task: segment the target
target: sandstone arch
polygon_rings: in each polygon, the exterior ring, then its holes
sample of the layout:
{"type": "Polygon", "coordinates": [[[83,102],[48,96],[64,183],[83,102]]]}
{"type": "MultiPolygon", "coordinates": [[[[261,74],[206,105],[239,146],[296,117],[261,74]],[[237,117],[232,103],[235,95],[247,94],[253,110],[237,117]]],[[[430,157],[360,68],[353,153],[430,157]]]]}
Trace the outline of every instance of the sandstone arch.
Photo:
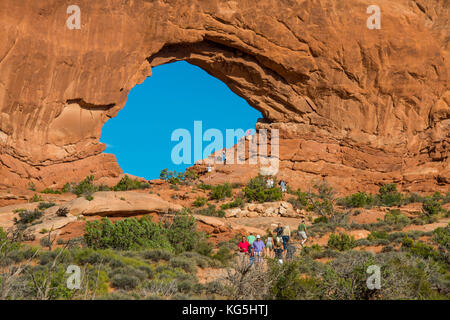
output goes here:
{"type": "Polygon", "coordinates": [[[151,75],[151,67],[172,61],[184,60],[199,66],[224,82],[235,92],[264,114],[270,123],[260,125],[281,128],[281,165],[287,176],[304,180],[324,176],[345,191],[359,187],[371,189],[379,182],[395,181],[412,190],[428,191],[447,188],[450,178],[448,153],[450,134],[448,75],[448,25],[449,9],[439,0],[382,2],[382,30],[367,30],[366,1],[305,0],[301,1],[263,0],[256,7],[253,1],[192,1],[187,6],[184,1],[112,0],[106,3],[80,0],[82,30],[68,30],[65,26],[67,0],[22,1],[4,0],[0,10],[0,81],[0,186],[25,186],[31,180],[41,187],[63,183],[94,172],[97,176],[116,175],[121,171],[113,156],[102,154],[104,147],[99,140],[102,125],[122,108],[132,87],[151,75]]]}

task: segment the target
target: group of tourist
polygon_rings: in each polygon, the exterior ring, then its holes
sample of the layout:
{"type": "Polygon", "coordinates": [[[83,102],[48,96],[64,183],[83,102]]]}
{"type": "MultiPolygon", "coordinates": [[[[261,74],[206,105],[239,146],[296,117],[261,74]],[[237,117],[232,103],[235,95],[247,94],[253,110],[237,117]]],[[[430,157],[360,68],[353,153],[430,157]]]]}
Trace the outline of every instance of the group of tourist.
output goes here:
{"type": "MultiPolygon", "coordinates": [[[[264,242],[260,234],[255,235],[251,232],[248,237],[242,236],[242,238],[238,245],[238,249],[241,254],[250,256],[250,264],[261,262],[263,256],[271,258],[275,258],[281,263],[283,263],[283,259],[291,259],[297,249],[290,243],[291,233],[289,225],[283,227],[280,222],[278,225],[273,231],[273,233],[269,233],[264,242]],[[272,235],[275,234],[275,240],[272,235]]],[[[307,230],[304,218],[299,225],[297,231],[298,237],[301,242],[302,247],[307,239],[307,230]]]]}

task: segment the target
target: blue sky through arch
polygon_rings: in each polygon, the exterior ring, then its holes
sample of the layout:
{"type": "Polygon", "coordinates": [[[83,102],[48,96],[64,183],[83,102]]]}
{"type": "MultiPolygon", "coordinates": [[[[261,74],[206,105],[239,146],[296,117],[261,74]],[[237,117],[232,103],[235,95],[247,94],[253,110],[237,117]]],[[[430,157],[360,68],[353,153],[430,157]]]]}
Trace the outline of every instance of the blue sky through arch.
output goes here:
{"type": "MultiPolygon", "coordinates": [[[[191,155],[194,162],[194,121],[202,121],[203,134],[207,129],[213,128],[220,129],[225,140],[226,134],[226,129],[241,129],[246,130],[254,127],[258,118],[262,117],[261,113],[248,105],[246,101],[232,92],[223,82],[213,77],[197,66],[181,61],[153,68],[152,76],[148,78],[141,84],[134,87],[129,94],[126,105],[115,118],[110,119],[103,127],[100,141],[108,145],[105,152],[115,154],[119,164],[125,173],[141,176],[150,179],[158,178],[161,170],[165,168],[172,170],[182,171],[191,165],[182,164],[177,165],[172,162],[171,155],[172,150],[178,142],[170,140],[173,131],[180,128],[186,129],[190,132],[192,141],[191,155]]],[[[203,150],[207,145],[211,142],[203,142],[203,150]]]]}

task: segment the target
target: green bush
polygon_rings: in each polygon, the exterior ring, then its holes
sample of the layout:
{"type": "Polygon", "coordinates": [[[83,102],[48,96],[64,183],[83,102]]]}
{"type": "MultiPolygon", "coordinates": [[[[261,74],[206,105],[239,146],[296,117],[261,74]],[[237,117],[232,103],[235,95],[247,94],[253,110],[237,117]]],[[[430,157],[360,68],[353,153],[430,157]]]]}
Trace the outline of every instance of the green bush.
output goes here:
{"type": "Polygon", "coordinates": [[[186,170],[186,172],[168,171],[167,167],[166,169],[161,170],[160,175],[160,179],[164,180],[168,182],[173,185],[182,184],[187,184],[193,182],[193,181],[198,179],[198,175],[195,171],[191,170],[186,170]]]}
{"type": "Polygon", "coordinates": [[[206,241],[203,234],[196,231],[196,223],[195,219],[191,216],[183,214],[177,214],[171,223],[166,223],[165,227],[167,231],[167,237],[172,246],[175,250],[175,252],[180,253],[186,251],[192,251],[196,250],[202,241],[206,241]]]}
{"type": "Polygon", "coordinates": [[[43,200],[41,196],[36,194],[34,194],[33,197],[30,198],[29,202],[33,203],[34,202],[42,202],[43,200]]]}
{"type": "Polygon", "coordinates": [[[233,255],[231,250],[226,246],[221,246],[217,252],[212,256],[212,258],[218,260],[224,265],[225,265],[229,262],[233,255]]]}
{"type": "Polygon", "coordinates": [[[217,185],[212,187],[209,197],[213,200],[222,200],[226,198],[228,198],[232,196],[232,188],[230,184],[228,183],[226,183],[222,185],[217,185]]]}
{"type": "Polygon", "coordinates": [[[299,190],[298,190],[294,192],[291,191],[290,194],[292,194],[296,195],[296,198],[292,198],[288,199],[288,203],[289,201],[293,206],[294,208],[299,209],[307,208],[308,204],[308,197],[307,199],[308,194],[299,190]]]}
{"type": "Polygon", "coordinates": [[[36,209],[32,211],[26,210],[22,210],[18,211],[19,218],[18,220],[15,216],[14,220],[15,225],[27,225],[32,223],[39,219],[43,216],[43,212],[37,209],[36,209]]]}
{"type": "Polygon", "coordinates": [[[441,203],[437,200],[433,199],[426,199],[422,204],[422,208],[423,212],[427,215],[434,215],[439,213],[442,209],[441,203]]]}
{"type": "Polygon", "coordinates": [[[207,203],[207,199],[203,197],[197,197],[193,204],[196,207],[202,207],[207,203]]]}
{"type": "Polygon", "coordinates": [[[411,219],[400,213],[400,210],[396,209],[397,210],[390,210],[388,214],[387,212],[384,217],[384,221],[390,224],[396,224],[407,225],[411,223],[411,219]]]}
{"type": "Polygon", "coordinates": [[[41,210],[45,210],[51,207],[55,206],[55,203],[51,202],[41,202],[40,204],[39,202],[38,209],[41,210]]]}
{"type": "Polygon", "coordinates": [[[448,250],[450,247],[450,227],[446,226],[448,227],[442,228],[444,227],[440,227],[436,229],[432,232],[433,236],[433,241],[440,245],[447,248],[448,250]]]}
{"type": "Polygon", "coordinates": [[[173,250],[167,238],[164,228],[158,223],[152,222],[150,218],[144,217],[139,220],[135,218],[128,218],[112,223],[108,218],[104,218],[100,221],[88,221],[86,224],[84,238],[89,247],[100,249],[110,248],[122,250],[130,250],[142,248],[164,249],[173,250]]]}
{"type": "Polygon", "coordinates": [[[145,182],[142,182],[136,179],[132,179],[127,175],[125,175],[118,183],[118,184],[111,189],[114,191],[124,191],[140,189],[144,189],[149,188],[149,184],[145,182]]]}
{"type": "Polygon", "coordinates": [[[244,200],[241,198],[236,198],[234,201],[224,204],[221,205],[221,209],[224,210],[231,208],[242,207],[244,204],[244,200]]]}
{"type": "Polygon", "coordinates": [[[359,192],[338,200],[338,204],[344,206],[348,208],[358,208],[369,207],[373,205],[374,201],[374,200],[373,196],[364,192],[359,192]]]}
{"type": "Polygon", "coordinates": [[[225,211],[222,209],[218,211],[216,210],[216,206],[212,204],[211,204],[206,208],[199,209],[195,211],[196,214],[209,216],[220,217],[224,217],[225,215],[225,211]]]}
{"type": "Polygon", "coordinates": [[[350,236],[344,233],[339,233],[341,234],[331,234],[327,244],[329,248],[335,249],[339,251],[342,251],[349,250],[355,247],[356,245],[355,241],[353,236],[350,236]]]}
{"type": "Polygon", "coordinates": [[[56,190],[49,188],[47,188],[43,190],[42,189],[41,193],[48,194],[61,194],[62,192],[58,190],[56,190]]]}
{"type": "Polygon", "coordinates": [[[132,275],[124,274],[117,274],[112,277],[111,282],[111,286],[115,288],[126,290],[130,290],[134,289],[138,286],[140,282],[138,278],[132,275]]]}
{"type": "Polygon", "coordinates": [[[378,204],[390,207],[391,206],[397,206],[402,204],[402,198],[403,200],[402,194],[397,191],[397,187],[396,184],[388,184],[381,186],[379,189],[379,193],[376,197],[376,200],[377,204],[378,204]]]}
{"type": "Polygon", "coordinates": [[[144,257],[145,259],[149,259],[153,261],[157,261],[162,260],[168,261],[172,258],[173,254],[172,252],[166,250],[158,249],[153,249],[155,250],[151,250],[144,252],[144,257]]]}
{"type": "Polygon", "coordinates": [[[248,202],[254,202],[254,201],[262,203],[265,202],[278,201],[282,199],[282,192],[280,188],[276,187],[276,182],[275,178],[271,178],[274,180],[274,187],[267,187],[266,177],[258,174],[258,176],[250,180],[246,187],[245,186],[243,190],[245,197],[248,202]]]}
{"type": "Polygon", "coordinates": [[[98,191],[98,187],[93,184],[94,179],[94,175],[89,175],[91,176],[88,176],[77,185],[74,186],[72,192],[75,194],[79,197],[83,196],[87,197],[91,196],[94,193],[98,191]]]}
{"type": "Polygon", "coordinates": [[[178,267],[184,270],[185,272],[190,273],[196,273],[197,267],[194,261],[185,257],[181,257],[177,256],[179,257],[173,257],[169,262],[170,266],[174,268],[178,267]]]}

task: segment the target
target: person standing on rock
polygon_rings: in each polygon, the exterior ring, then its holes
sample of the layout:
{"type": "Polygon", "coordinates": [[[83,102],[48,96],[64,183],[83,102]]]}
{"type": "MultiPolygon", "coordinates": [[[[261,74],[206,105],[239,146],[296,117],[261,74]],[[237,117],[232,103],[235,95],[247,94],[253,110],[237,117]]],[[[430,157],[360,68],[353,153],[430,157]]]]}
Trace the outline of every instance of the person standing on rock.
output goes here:
{"type": "Polygon", "coordinates": [[[282,238],[283,244],[283,249],[286,250],[290,239],[290,229],[289,225],[288,225],[283,228],[282,238]]]}
{"type": "Polygon", "coordinates": [[[281,180],[279,184],[280,184],[281,190],[284,194],[285,193],[287,188],[286,189],[287,184],[286,186],[286,182],[285,180],[281,180]]]}
{"type": "Polygon", "coordinates": [[[282,228],[281,223],[278,223],[278,227],[274,230],[274,233],[276,233],[276,238],[277,242],[281,243],[282,242],[283,226],[282,228]]]}
{"type": "Polygon", "coordinates": [[[226,153],[224,149],[222,152],[222,161],[225,166],[226,164],[226,153]]]}
{"type": "Polygon", "coordinates": [[[301,224],[299,224],[298,229],[298,233],[299,237],[301,240],[301,245],[303,246],[307,239],[307,233],[306,235],[307,228],[306,230],[305,220],[303,219],[301,224]]]}
{"type": "Polygon", "coordinates": [[[252,251],[254,254],[255,258],[255,262],[257,263],[261,262],[262,255],[265,247],[264,241],[261,240],[261,236],[259,234],[256,236],[256,240],[253,242],[252,246],[253,250],[252,251]]]}

